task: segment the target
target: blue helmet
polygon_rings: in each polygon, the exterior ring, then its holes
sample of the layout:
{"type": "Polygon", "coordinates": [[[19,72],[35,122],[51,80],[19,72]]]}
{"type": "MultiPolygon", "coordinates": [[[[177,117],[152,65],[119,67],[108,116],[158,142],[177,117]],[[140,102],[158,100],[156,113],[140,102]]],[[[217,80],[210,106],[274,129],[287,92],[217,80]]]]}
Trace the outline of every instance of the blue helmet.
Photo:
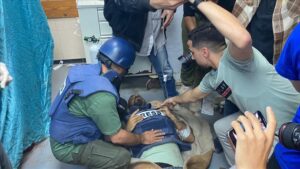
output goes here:
{"type": "Polygon", "coordinates": [[[99,52],[100,53],[104,55],[109,59],[115,64],[127,70],[128,69],[129,69],[134,62],[135,58],[135,51],[133,46],[126,40],[122,38],[118,37],[112,37],[112,38],[108,40],[100,47],[99,52]]]}

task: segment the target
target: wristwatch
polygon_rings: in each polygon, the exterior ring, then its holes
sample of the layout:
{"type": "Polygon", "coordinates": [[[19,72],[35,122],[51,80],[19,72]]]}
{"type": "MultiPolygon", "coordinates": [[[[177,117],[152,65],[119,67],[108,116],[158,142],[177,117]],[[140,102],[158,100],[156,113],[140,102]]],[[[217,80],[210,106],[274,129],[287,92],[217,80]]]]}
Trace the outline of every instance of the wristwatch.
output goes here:
{"type": "Polygon", "coordinates": [[[203,0],[195,0],[193,3],[193,4],[197,9],[198,6],[202,1],[203,0]]]}

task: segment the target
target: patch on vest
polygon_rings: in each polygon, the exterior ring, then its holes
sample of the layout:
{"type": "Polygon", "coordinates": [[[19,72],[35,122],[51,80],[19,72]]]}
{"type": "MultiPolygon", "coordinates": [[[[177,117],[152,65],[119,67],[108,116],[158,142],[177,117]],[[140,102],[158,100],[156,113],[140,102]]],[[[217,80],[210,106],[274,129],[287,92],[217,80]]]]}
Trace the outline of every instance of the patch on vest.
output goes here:
{"type": "Polygon", "coordinates": [[[232,94],[231,88],[223,81],[222,81],[218,87],[216,89],[217,92],[224,97],[227,98],[232,94]]]}
{"type": "Polygon", "coordinates": [[[143,117],[143,119],[145,119],[149,117],[156,116],[158,115],[165,116],[165,114],[158,110],[149,110],[147,111],[139,112],[138,115],[142,115],[143,117]]]}

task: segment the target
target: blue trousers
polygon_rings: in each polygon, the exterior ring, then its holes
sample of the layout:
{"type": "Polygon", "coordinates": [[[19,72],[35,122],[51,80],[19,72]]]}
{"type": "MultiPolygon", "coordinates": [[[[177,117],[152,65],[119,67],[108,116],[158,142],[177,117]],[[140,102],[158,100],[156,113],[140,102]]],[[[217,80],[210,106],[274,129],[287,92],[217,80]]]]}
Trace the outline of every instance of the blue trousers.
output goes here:
{"type": "Polygon", "coordinates": [[[168,55],[165,44],[163,46],[159,48],[155,56],[153,48],[152,50],[149,56],[148,56],[151,63],[155,70],[158,75],[160,82],[160,84],[163,90],[165,98],[172,97],[178,95],[178,93],[176,90],[175,79],[174,81],[173,74],[173,70],[169,62],[168,57],[168,55]],[[166,76],[165,78],[163,77],[166,76]]]}

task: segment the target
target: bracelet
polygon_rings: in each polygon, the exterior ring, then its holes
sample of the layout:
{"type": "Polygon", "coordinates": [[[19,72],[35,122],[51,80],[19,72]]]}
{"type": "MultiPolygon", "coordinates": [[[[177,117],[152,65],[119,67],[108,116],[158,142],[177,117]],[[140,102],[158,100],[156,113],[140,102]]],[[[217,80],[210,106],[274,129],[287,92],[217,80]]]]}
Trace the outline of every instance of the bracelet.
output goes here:
{"type": "Polygon", "coordinates": [[[194,7],[198,8],[198,5],[203,1],[201,0],[195,0],[193,4],[194,6],[194,7]]]}

